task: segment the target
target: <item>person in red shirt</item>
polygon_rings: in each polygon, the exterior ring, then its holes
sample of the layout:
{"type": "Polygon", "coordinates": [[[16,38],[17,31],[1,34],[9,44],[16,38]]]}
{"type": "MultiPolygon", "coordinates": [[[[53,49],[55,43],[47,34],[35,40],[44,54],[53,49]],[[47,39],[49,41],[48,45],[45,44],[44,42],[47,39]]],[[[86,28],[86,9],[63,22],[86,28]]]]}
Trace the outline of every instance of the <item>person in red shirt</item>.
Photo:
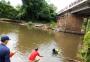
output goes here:
{"type": "Polygon", "coordinates": [[[29,56],[29,61],[31,62],[35,62],[36,55],[37,56],[42,57],[44,56],[40,56],[39,51],[38,53],[38,48],[37,48],[33,51],[32,52],[29,56]]]}

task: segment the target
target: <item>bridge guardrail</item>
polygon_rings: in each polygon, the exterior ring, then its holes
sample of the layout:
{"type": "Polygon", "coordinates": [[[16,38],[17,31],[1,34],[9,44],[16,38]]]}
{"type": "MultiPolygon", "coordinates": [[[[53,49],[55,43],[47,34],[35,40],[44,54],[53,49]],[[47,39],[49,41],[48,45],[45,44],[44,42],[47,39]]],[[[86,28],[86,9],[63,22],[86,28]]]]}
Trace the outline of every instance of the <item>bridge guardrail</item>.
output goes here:
{"type": "Polygon", "coordinates": [[[87,0],[76,0],[76,1],[72,3],[63,9],[62,8],[59,12],[59,14],[64,12],[78,5],[83,3],[84,2],[89,1],[87,0]]]}

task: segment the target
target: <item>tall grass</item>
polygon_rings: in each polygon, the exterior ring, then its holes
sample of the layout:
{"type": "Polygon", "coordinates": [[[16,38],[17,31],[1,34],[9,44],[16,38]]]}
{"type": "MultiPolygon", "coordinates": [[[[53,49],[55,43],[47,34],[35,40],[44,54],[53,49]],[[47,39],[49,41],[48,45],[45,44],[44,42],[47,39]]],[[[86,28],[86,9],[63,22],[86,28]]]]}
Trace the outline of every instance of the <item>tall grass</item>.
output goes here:
{"type": "Polygon", "coordinates": [[[80,56],[84,61],[85,62],[90,62],[90,20],[89,18],[88,23],[86,29],[86,33],[84,37],[83,44],[83,46],[81,50],[80,51],[80,56]]]}

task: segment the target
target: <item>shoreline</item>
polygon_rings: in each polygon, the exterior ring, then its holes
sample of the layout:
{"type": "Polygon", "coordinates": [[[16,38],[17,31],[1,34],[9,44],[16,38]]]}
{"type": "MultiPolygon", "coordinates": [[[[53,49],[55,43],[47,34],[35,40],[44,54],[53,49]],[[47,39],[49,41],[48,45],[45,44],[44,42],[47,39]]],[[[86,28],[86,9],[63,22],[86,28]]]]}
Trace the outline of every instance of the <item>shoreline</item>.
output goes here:
{"type": "Polygon", "coordinates": [[[23,26],[31,26],[33,28],[41,29],[42,30],[50,32],[51,31],[55,33],[58,32],[68,33],[73,34],[80,35],[84,35],[84,33],[78,33],[65,31],[59,30],[59,28],[55,27],[57,28],[53,28],[49,26],[51,25],[47,23],[46,24],[42,23],[35,23],[29,22],[25,22],[22,20],[15,20],[3,18],[0,18],[0,23],[12,23],[17,24],[23,26]],[[18,22],[17,23],[17,21],[18,21],[18,22]]]}

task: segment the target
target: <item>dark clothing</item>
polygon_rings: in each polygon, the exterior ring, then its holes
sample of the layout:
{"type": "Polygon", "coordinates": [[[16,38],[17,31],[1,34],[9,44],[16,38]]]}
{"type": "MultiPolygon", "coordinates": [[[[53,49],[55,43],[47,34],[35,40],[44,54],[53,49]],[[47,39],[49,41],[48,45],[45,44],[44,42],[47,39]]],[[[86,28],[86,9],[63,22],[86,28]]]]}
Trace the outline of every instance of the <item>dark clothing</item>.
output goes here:
{"type": "Polygon", "coordinates": [[[53,49],[52,52],[54,54],[58,54],[58,51],[55,49],[53,49]]]}
{"type": "Polygon", "coordinates": [[[3,44],[0,44],[0,62],[10,62],[10,55],[9,57],[10,52],[9,48],[3,44]]]}

